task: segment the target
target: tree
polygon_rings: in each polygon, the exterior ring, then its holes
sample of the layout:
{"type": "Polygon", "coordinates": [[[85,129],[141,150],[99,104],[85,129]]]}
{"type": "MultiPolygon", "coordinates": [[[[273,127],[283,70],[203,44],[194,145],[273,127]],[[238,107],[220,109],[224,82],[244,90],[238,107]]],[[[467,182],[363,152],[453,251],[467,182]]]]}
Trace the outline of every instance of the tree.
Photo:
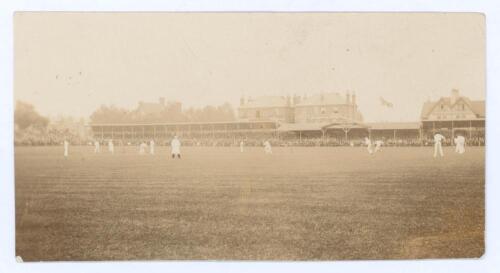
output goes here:
{"type": "Polygon", "coordinates": [[[32,127],[41,129],[45,129],[49,123],[49,119],[39,114],[36,111],[33,105],[21,101],[17,101],[16,104],[14,116],[14,120],[15,124],[19,129],[23,130],[31,126],[32,127]]]}
{"type": "Polygon", "coordinates": [[[101,107],[96,110],[91,114],[90,119],[91,123],[124,123],[131,122],[132,119],[130,111],[125,109],[112,106],[101,105],[101,107]]]}
{"type": "Polygon", "coordinates": [[[236,120],[234,111],[231,105],[228,103],[218,106],[206,106],[202,108],[190,108],[185,111],[182,111],[182,105],[177,102],[171,102],[163,107],[162,111],[152,112],[139,111],[139,108],[135,110],[129,110],[112,106],[103,105],[92,113],[89,120],[93,123],[129,123],[182,122],[207,122],[228,121],[232,121],[236,120]]]}
{"type": "Polygon", "coordinates": [[[234,111],[232,107],[228,102],[224,104],[216,107],[212,106],[206,106],[203,108],[191,108],[184,112],[187,120],[194,122],[208,122],[229,121],[233,121],[236,119],[235,116],[234,111]]]}
{"type": "Polygon", "coordinates": [[[218,118],[221,121],[232,121],[236,120],[236,118],[235,113],[230,103],[227,103],[227,102],[222,105],[217,107],[218,115],[217,119],[218,118]]]}

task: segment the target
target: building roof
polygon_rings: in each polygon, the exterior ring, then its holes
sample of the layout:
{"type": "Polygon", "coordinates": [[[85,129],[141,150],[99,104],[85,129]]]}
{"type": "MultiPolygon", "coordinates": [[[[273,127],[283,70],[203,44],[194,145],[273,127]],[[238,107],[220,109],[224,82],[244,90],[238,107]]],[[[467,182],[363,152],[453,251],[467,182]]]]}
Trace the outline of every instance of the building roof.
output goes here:
{"type": "Polygon", "coordinates": [[[418,130],[420,127],[420,122],[378,122],[374,123],[366,123],[366,124],[370,129],[375,130],[418,130]]]}
{"type": "Polygon", "coordinates": [[[282,123],[278,129],[278,131],[283,131],[281,132],[290,131],[321,131],[323,127],[327,126],[330,123],[282,123]]]}
{"type": "Polygon", "coordinates": [[[422,107],[421,114],[421,118],[424,119],[428,117],[435,105],[437,105],[438,101],[433,102],[429,101],[425,101],[422,107]]]}
{"type": "Polygon", "coordinates": [[[206,125],[229,124],[274,124],[277,122],[271,121],[218,121],[214,122],[167,122],[163,123],[159,122],[147,123],[93,123],[91,122],[86,125],[90,126],[98,127],[103,126],[169,126],[180,125],[178,126],[187,125],[206,125]]]}
{"type": "Polygon", "coordinates": [[[346,104],[346,98],[338,93],[323,93],[321,94],[317,94],[304,98],[300,102],[295,105],[299,107],[302,106],[323,105],[333,105],[346,104]]]}
{"type": "Polygon", "coordinates": [[[286,107],[290,106],[289,103],[289,99],[292,99],[284,96],[262,96],[260,97],[252,98],[248,98],[246,102],[242,105],[241,104],[240,108],[255,108],[274,107],[286,107]]]}
{"type": "Polygon", "coordinates": [[[474,113],[480,118],[485,118],[485,102],[484,100],[482,101],[470,101],[471,108],[474,113]]]}
{"type": "Polygon", "coordinates": [[[330,124],[324,127],[324,129],[360,129],[364,129],[368,127],[364,124],[358,123],[349,123],[341,124],[333,123],[335,124],[330,124]]]}
{"type": "Polygon", "coordinates": [[[452,107],[457,103],[463,100],[470,108],[477,117],[478,118],[485,118],[485,100],[477,100],[473,101],[466,97],[461,96],[456,99],[455,103],[452,103],[451,97],[443,97],[436,101],[428,101],[423,104],[421,114],[421,119],[427,119],[437,105],[443,104],[452,107]]]}
{"type": "Polygon", "coordinates": [[[346,128],[355,129],[366,128],[366,126],[362,124],[352,123],[341,124],[337,123],[282,123],[278,129],[278,131],[283,131],[281,132],[290,131],[320,131],[326,129],[341,129],[346,128]]]}
{"type": "MultiPolygon", "coordinates": [[[[296,107],[306,106],[327,105],[337,105],[346,104],[346,97],[338,93],[329,92],[331,93],[325,93],[317,94],[306,97],[301,98],[300,102],[295,104],[296,107]]],[[[262,97],[250,98],[242,105],[240,105],[240,108],[254,108],[277,107],[290,107],[292,99],[291,97],[283,96],[260,96],[262,97]]]]}

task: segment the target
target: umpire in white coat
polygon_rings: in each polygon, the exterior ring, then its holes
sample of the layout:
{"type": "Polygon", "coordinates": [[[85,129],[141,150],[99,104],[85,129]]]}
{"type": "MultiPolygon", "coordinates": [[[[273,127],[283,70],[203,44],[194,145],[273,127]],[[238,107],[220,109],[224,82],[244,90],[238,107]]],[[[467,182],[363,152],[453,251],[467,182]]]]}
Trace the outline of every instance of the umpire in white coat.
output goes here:
{"type": "Polygon", "coordinates": [[[181,157],[180,150],[181,144],[177,136],[175,136],[173,140],[171,142],[171,157],[174,158],[176,157],[180,159],[181,157]]]}

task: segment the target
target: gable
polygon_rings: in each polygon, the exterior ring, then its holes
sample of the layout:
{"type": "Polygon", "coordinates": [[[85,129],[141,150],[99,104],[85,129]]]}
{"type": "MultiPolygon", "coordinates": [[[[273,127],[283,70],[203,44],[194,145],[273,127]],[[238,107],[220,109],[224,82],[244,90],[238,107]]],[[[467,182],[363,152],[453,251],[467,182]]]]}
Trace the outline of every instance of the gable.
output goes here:
{"type": "Polygon", "coordinates": [[[479,116],[475,112],[471,105],[470,101],[467,98],[459,97],[456,102],[452,104],[450,98],[442,98],[433,104],[432,107],[427,106],[427,114],[422,116],[424,119],[437,120],[456,120],[475,119],[479,116]]]}
{"type": "Polygon", "coordinates": [[[479,118],[485,118],[485,101],[471,101],[470,104],[471,108],[474,112],[479,118]]]}

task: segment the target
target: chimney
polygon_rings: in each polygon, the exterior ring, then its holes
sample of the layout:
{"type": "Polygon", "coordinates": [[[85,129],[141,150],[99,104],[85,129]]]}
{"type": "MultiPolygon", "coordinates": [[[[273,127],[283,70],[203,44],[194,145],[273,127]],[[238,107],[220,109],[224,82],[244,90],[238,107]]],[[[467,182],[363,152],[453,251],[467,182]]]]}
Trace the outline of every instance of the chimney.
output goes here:
{"type": "Polygon", "coordinates": [[[160,97],[159,100],[159,104],[163,106],[165,106],[165,98],[164,97],[160,97]]]}
{"type": "Polygon", "coordinates": [[[245,99],[243,95],[240,99],[240,106],[243,106],[245,103],[245,99]]]}
{"type": "Polygon", "coordinates": [[[347,105],[351,104],[351,101],[350,94],[347,90],[346,95],[346,103],[347,105]]]}
{"type": "Polygon", "coordinates": [[[455,104],[455,103],[458,99],[460,97],[459,92],[459,90],[457,89],[452,89],[451,94],[451,103],[452,105],[455,104]]]}
{"type": "Polygon", "coordinates": [[[356,105],[356,96],[355,92],[353,92],[352,99],[352,105],[356,105]]]}

